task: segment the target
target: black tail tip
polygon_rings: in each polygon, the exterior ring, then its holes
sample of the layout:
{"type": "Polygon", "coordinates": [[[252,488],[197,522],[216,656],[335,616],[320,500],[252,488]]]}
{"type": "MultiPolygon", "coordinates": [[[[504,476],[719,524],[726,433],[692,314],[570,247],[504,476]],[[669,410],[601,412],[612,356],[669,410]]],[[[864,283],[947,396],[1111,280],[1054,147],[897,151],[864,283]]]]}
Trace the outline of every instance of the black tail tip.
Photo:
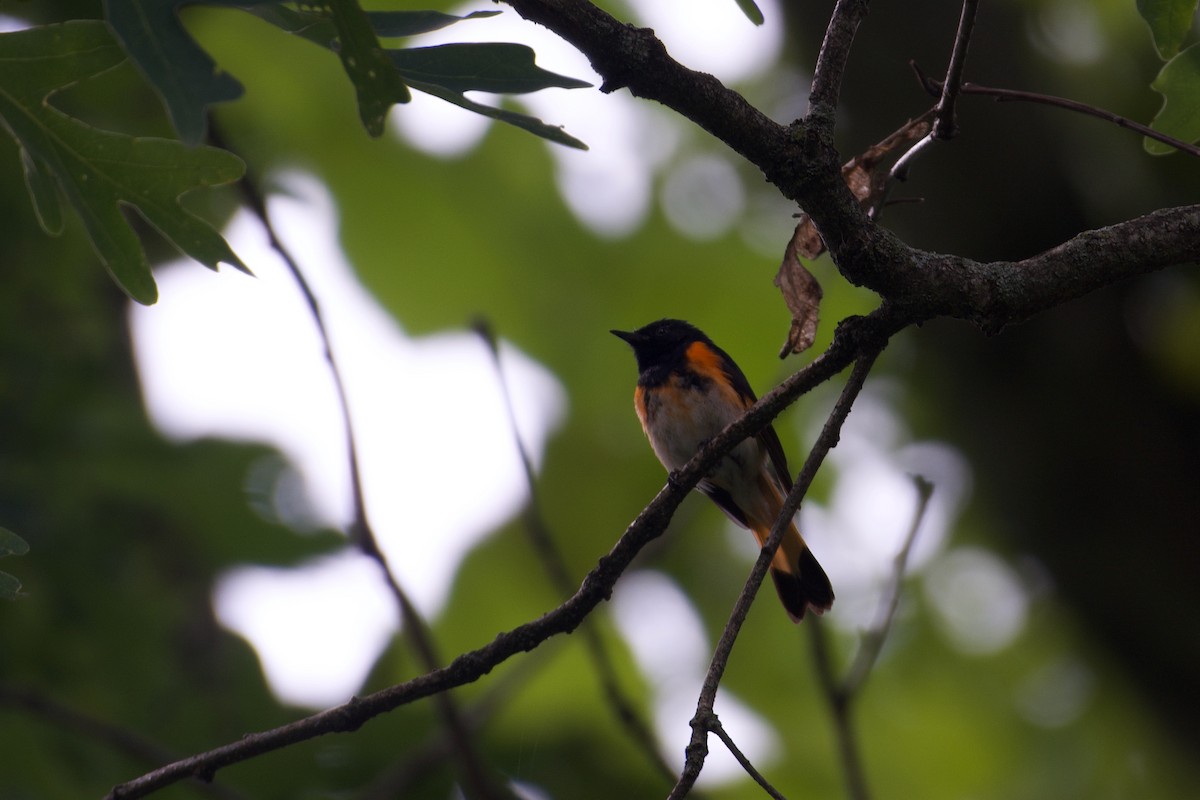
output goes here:
{"type": "Polygon", "coordinates": [[[771,573],[777,591],[784,607],[793,622],[799,623],[809,611],[819,616],[831,608],[835,598],[831,584],[826,574],[811,552],[806,547],[799,560],[799,572],[787,572],[772,568],[771,573]]]}

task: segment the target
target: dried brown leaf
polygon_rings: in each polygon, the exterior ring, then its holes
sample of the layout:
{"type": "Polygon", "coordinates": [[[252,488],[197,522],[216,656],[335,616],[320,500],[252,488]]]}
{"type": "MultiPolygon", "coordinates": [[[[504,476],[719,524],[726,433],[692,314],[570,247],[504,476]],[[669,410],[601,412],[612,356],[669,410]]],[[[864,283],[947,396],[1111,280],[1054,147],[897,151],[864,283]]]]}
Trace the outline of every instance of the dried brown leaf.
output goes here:
{"type": "MultiPolygon", "coordinates": [[[[894,151],[908,147],[929,133],[932,115],[932,111],[910,121],[880,142],[848,161],[842,168],[842,177],[862,208],[870,212],[875,211],[885,195],[889,168],[883,161],[894,151]]],[[[795,247],[801,257],[815,259],[825,252],[825,245],[810,217],[803,213],[798,218],[797,229],[789,248],[795,247]]]]}
{"type": "Polygon", "coordinates": [[[780,359],[792,353],[800,353],[813,345],[819,321],[819,307],[823,294],[820,284],[800,260],[803,250],[808,244],[806,238],[810,233],[801,222],[787,247],[774,283],[780,290],[793,318],[786,342],[780,352],[780,359]]]}

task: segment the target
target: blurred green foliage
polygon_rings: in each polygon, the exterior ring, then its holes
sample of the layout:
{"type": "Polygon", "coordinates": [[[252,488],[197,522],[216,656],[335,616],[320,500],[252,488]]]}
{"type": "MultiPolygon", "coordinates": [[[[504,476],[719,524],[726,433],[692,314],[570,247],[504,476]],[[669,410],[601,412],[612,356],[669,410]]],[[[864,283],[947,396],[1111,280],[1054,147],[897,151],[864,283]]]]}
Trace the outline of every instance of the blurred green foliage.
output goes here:
{"type": "MultiPolygon", "coordinates": [[[[917,574],[910,581],[892,639],[853,710],[869,778],[879,798],[1186,798],[1197,794],[1197,548],[1200,376],[1195,275],[1178,268],[1061,308],[991,340],[960,324],[934,323],[901,336],[879,365],[911,437],[948,440],[969,455],[978,492],[952,534],[1018,563],[1033,598],[1029,622],[1013,644],[989,656],[961,653],[938,626],[917,574]],[[1062,667],[1082,670],[1089,687],[1079,713],[1053,725],[1020,710],[1041,676],[1062,667]]],[[[692,319],[735,355],[755,386],[764,390],[795,364],[774,359],[788,319],[771,281],[779,256],[764,255],[735,232],[707,242],[683,238],[658,209],[628,238],[593,237],[559,201],[544,144],[520,130],[498,126],[468,156],[441,161],[362,130],[354,89],[335,55],[238,10],[190,8],[183,20],[207,53],[245,86],[242,100],[214,107],[216,125],[259,180],[297,168],[316,175],[336,198],[343,245],[361,280],[411,335],[464,327],[476,314],[556,374],[569,393],[569,418],[547,451],[538,487],[543,511],[574,576],[582,577],[663,482],[632,415],[633,364],[608,331],[667,315],[692,319]]],[[[298,535],[252,512],[243,479],[263,450],[224,442],[166,443],[148,426],[137,391],[120,291],[100,273],[79,221],[67,214],[63,238],[45,238],[31,209],[15,144],[0,140],[0,213],[6,221],[4,286],[0,299],[0,520],[31,545],[19,568],[24,596],[0,607],[0,685],[39,693],[185,755],[297,717],[271,698],[249,646],[218,627],[208,601],[214,576],[239,563],[288,564],[343,546],[336,533],[298,535]]],[[[914,245],[988,259],[1027,256],[1080,230],[1194,199],[1200,168],[1179,156],[1151,160],[1129,133],[1046,109],[963,101],[961,138],[923,158],[905,190],[925,202],[889,209],[884,221],[914,245]]],[[[586,652],[572,636],[508,663],[456,695],[480,722],[480,751],[498,773],[564,798],[665,795],[668,787],[607,708],[586,652]]],[[[1083,4],[1099,56],[1084,58],[1062,35],[1060,2],[1031,2],[984,8],[967,71],[973,81],[1068,96],[1143,120],[1152,116],[1158,59],[1131,1],[1083,4]]],[[[418,702],[348,734],[305,743],[220,772],[217,781],[255,798],[357,797],[405,777],[403,797],[447,797],[455,774],[450,761],[425,754],[443,735],[432,706],[418,702]]],[[[836,748],[804,635],[766,601],[753,609],[722,685],[771,723],[783,743],[780,759],[759,766],[787,796],[838,797],[842,789],[836,748]]],[[[938,0],[915,14],[905,4],[877,4],[862,31],[849,68],[839,142],[847,159],[930,105],[905,66],[911,57],[935,72],[947,57],[958,6],[938,0]]],[[[0,798],[91,798],[155,766],[54,718],[0,704],[0,798]]],[[[469,554],[434,630],[443,658],[474,647],[562,602],[515,520],[469,554]]],[[[695,498],[638,564],[664,570],[689,592],[714,640],[749,567],[744,551],[731,549],[721,516],[695,498]]],[[[135,71],[123,68],[72,100],[120,110],[124,130],[163,133],[168,119],[135,71]]],[[[817,349],[828,343],[835,320],[871,309],[873,296],[845,285],[827,260],[812,266],[826,291],[817,349]]],[[[786,11],[790,69],[810,68],[829,5],[793,4],[786,11]]],[[[611,650],[625,691],[647,705],[652,691],[603,610],[591,621],[611,650]]],[[[815,395],[778,423],[795,469],[810,427],[827,412],[828,395],[815,395]]],[[[398,639],[375,667],[367,689],[391,685],[419,671],[407,644],[398,639]]],[[[5,9],[43,22],[98,15],[94,5],[42,2],[5,9]]],[[[783,68],[744,88],[749,97],[770,95],[796,76],[783,68]]],[[[775,230],[780,255],[791,231],[790,208],[754,224],[775,230]]],[[[682,155],[721,149],[681,122],[682,155]]],[[[705,797],[744,797],[758,791],[746,781],[705,791],[705,797]]],[[[737,165],[751,198],[770,195],[756,173],[737,165]]],[[[855,637],[838,634],[837,653],[848,658],[855,637]]],[[[671,756],[680,758],[689,730],[677,731],[671,756]]],[[[820,481],[815,502],[828,501],[830,481],[820,481]]],[[[217,195],[213,223],[233,198],[217,195]]],[[[158,796],[193,796],[183,785],[158,796]]]]}

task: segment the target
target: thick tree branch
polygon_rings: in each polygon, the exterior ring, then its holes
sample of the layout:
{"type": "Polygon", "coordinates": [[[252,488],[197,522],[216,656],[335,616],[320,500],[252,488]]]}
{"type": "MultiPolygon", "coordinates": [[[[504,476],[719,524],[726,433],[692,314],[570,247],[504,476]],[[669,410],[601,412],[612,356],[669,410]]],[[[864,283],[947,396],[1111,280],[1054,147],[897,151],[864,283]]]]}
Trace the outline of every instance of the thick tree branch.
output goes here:
{"type": "MultiPolygon", "coordinates": [[[[636,96],[658,101],[705,129],[760,169],[783,195],[799,203],[814,221],[840,271],[851,282],[874,290],[914,322],[945,316],[972,321],[991,331],[1125,278],[1200,258],[1200,205],[1162,210],[1102,229],[1084,232],[1053,249],[1020,261],[982,263],[958,256],[923,252],[909,247],[866,215],[841,178],[839,155],[823,125],[801,123],[786,127],[771,120],[711,75],[690,70],[672,59],[651,31],[626,25],[583,0],[505,0],[523,16],[552,30],[584,53],[603,79],[606,92],[625,86],[636,96]]],[[[823,56],[830,66],[814,90],[820,103],[834,101],[837,55],[847,48],[866,4],[847,0],[838,4],[828,30],[823,56]]]]}

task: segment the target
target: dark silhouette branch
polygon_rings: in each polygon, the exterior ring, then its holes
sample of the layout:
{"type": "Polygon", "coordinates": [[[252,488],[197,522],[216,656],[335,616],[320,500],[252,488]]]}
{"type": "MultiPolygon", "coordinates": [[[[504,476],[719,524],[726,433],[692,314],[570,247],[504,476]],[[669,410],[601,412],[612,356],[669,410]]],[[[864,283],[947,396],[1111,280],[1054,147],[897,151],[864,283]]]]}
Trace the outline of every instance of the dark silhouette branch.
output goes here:
{"type": "Polygon", "coordinates": [[[780,514],[747,580],[718,642],[697,703],[697,711],[691,722],[693,732],[686,750],[685,768],[667,800],[679,800],[688,794],[702,770],[708,751],[707,736],[716,717],[713,710],[717,692],[733,647],[749,609],[782,539],[827,454],[838,443],[842,426],[862,388],[868,374],[885,342],[881,341],[859,353],[848,381],[822,429],[781,509],[780,514]]]}
{"type": "Polygon", "coordinates": [[[841,322],[827,351],[762,397],[748,412],[711,440],[659,491],[628,527],[609,553],[590,571],[572,597],[538,619],[497,635],[491,643],[459,655],[443,668],[270,730],[247,734],[237,741],[170,763],[111,789],[109,800],[139,798],[184,779],[195,777],[207,780],[222,768],[301,742],[329,734],[354,731],[373,718],[419,700],[476,681],[509,658],[534,649],[553,636],[573,632],[596,606],[609,599],[616,581],[644,546],[662,534],[683,498],[721,457],[746,437],[754,435],[803,394],[838,374],[865,352],[878,351],[888,339],[908,322],[886,305],[864,317],[852,317],[841,322]]]}
{"type": "MultiPolygon", "coordinates": [[[[511,428],[530,495],[522,514],[525,529],[555,588],[568,596],[575,588],[561,551],[542,513],[538,497],[536,476],[531,458],[519,431],[506,378],[500,358],[498,343],[491,327],[486,320],[479,318],[471,325],[487,346],[501,389],[511,428]]],[[[621,688],[616,669],[599,633],[591,626],[582,626],[579,631],[597,674],[597,678],[614,714],[656,769],[669,782],[675,782],[675,773],[663,758],[652,732],[634,704],[621,688]]]]}
{"type": "MultiPolygon", "coordinates": [[[[22,711],[47,723],[98,743],[133,760],[147,764],[161,763],[177,757],[170,750],[138,733],[70,706],[39,691],[6,683],[0,683],[0,707],[22,711]]],[[[228,787],[219,784],[195,782],[192,786],[206,795],[224,800],[243,800],[243,795],[228,787]]]]}
{"type": "MultiPolygon", "coordinates": [[[[350,539],[363,553],[377,564],[400,610],[403,629],[414,649],[422,669],[429,671],[442,666],[431,634],[423,618],[395,577],[380,546],[367,514],[358,447],[345,383],[319,303],[298,262],[277,234],[267,209],[264,197],[252,175],[247,173],[238,184],[244,201],[258,219],[268,237],[269,243],[283,261],[302,294],[316,328],[334,387],[342,420],[347,449],[346,455],[351,479],[353,517],[349,526],[350,539]]],[[[451,695],[442,693],[436,699],[439,712],[455,744],[455,753],[463,779],[477,797],[487,800],[501,800],[512,796],[508,791],[497,785],[477,752],[471,736],[451,695]]],[[[220,147],[234,152],[215,123],[210,126],[210,135],[220,147]]]]}
{"type": "MultiPolygon", "coordinates": [[[[1051,106],[1094,117],[1133,131],[1194,156],[1200,156],[1200,147],[1168,135],[1128,118],[1095,106],[1066,98],[1026,91],[985,86],[965,81],[960,88],[963,94],[989,96],[1000,102],[1022,101],[1051,106]]],[[[926,75],[914,60],[910,64],[924,90],[936,96],[940,93],[942,84],[926,75]]]]}
{"type": "MultiPolygon", "coordinates": [[[[1120,280],[1200,257],[1200,205],[1157,211],[1110,227],[1082,233],[1056,247],[1023,260],[983,263],[954,255],[931,253],[911,248],[870,219],[840,177],[840,158],[819,117],[785,126],[771,120],[714,77],[688,69],[672,59],[651,31],[627,26],[584,0],[505,0],[524,17],[545,26],[579,49],[603,78],[605,92],[626,86],[636,96],[660,102],[705,129],[759,169],[785,196],[799,203],[811,216],[842,275],[853,284],[869,288],[900,309],[913,322],[945,316],[970,321],[992,331],[1120,280]]],[[[835,65],[845,58],[853,38],[852,32],[867,4],[847,0],[837,6],[823,48],[822,57],[829,66],[817,99],[821,104],[834,101],[835,65]]]]}
{"type": "Polygon", "coordinates": [[[851,706],[863,687],[890,631],[898,605],[909,556],[927,509],[934,485],[919,476],[913,476],[918,496],[918,505],[908,532],[895,558],[891,579],[881,598],[879,614],[872,628],[864,634],[852,662],[843,679],[837,678],[823,626],[812,625],[809,631],[814,661],[819,682],[830,709],[839,756],[850,800],[871,800],[851,714],[851,706]]]}
{"type": "Polygon", "coordinates": [[[936,117],[931,134],[935,139],[946,140],[952,138],[958,133],[957,102],[961,90],[962,78],[976,15],[978,0],[964,0],[947,72],[936,107],[936,117]]]}
{"type": "Polygon", "coordinates": [[[855,35],[860,24],[867,14],[869,4],[868,0],[838,0],[834,8],[819,51],[809,95],[809,109],[805,119],[806,124],[822,127],[832,133],[834,116],[841,89],[842,79],[855,35]]]}
{"type": "Polygon", "coordinates": [[[874,666],[889,633],[898,607],[909,557],[927,510],[934,488],[933,484],[921,476],[912,476],[918,496],[918,502],[911,525],[894,560],[891,579],[882,596],[876,621],[862,637],[857,653],[837,691],[840,696],[851,697],[860,692],[874,666]]]}
{"type": "Polygon", "coordinates": [[[706,723],[706,727],[720,739],[729,751],[752,779],[771,797],[775,800],[786,800],[783,794],[772,785],[765,778],[753,765],[737,746],[714,713],[706,723]]]}

